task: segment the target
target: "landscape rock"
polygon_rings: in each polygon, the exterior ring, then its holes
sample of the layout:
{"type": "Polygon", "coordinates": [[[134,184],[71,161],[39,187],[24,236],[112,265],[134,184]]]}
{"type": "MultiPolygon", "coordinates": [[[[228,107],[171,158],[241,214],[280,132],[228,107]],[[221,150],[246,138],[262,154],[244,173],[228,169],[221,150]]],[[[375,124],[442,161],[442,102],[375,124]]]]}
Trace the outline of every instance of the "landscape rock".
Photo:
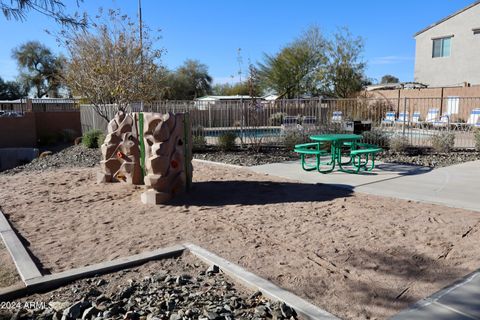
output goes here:
{"type": "Polygon", "coordinates": [[[90,149],[81,144],[78,145],[70,146],[58,152],[53,153],[49,151],[42,157],[37,158],[31,161],[30,163],[7,170],[2,172],[2,174],[14,174],[25,171],[40,171],[61,168],[68,168],[91,167],[98,165],[100,161],[100,149],[90,149]]]}
{"type": "Polygon", "coordinates": [[[62,319],[67,320],[80,318],[84,310],[89,307],[89,303],[83,302],[84,301],[80,301],[76,302],[72,305],[64,310],[62,319]]]}
{"type": "Polygon", "coordinates": [[[68,302],[66,302],[52,301],[47,304],[56,312],[62,312],[72,304],[68,302]]]}
{"type": "Polygon", "coordinates": [[[245,319],[249,320],[258,319],[297,319],[294,310],[283,304],[271,302],[259,292],[245,291],[239,288],[219,270],[218,266],[211,266],[207,269],[204,265],[181,264],[182,259],[174,260],[182,266],[177,271],[153,269],[147,274],[137,274],[135,269],[121,271],[114,273],[89,279],[78,280],[68,285],[35,298],[46,302],[50,306],[46,310],[40,309],[28,310],[4,315],[0,309],[0,319],[11,319],[13,315],[19,320],[43,319],[70,320],[74,319],[91,320],[181,320],[193,319],[216,320],[245,319]],[[103,285],[97,286],[100,280],[103,285]],[[72,303],[63,301],[77,301],[72,303]]]}
{"type": "MultiPolygon", "coordinates": [[[[237,150],[228,152],[216,150],[212,148],[194,152],[193,155],[195,159],[205,160],[243,166],[250,166],[298,160],[300,156],[292,151],[281,148],[266,147],[258,152],[254,152],[251,150],[237,150]]],[[[470,161],[480,160],[480,153],[473,150],[456,150],[450,153],[436,153],[427,148],[423,149],[419,148],[411,150],[407,153],[397,153],[387,150],[377,155],[377,161],[393,163],[419,165],[433,168],[438,167],[443,167],[465,162],[470,161]]]]}
{"type": "Polygon", "coordinates": [[[207,269],[206,273],[209,274],[214,274],[219,273],[220,270],[218,266],[216,265],[212,265],[207,269]]]}

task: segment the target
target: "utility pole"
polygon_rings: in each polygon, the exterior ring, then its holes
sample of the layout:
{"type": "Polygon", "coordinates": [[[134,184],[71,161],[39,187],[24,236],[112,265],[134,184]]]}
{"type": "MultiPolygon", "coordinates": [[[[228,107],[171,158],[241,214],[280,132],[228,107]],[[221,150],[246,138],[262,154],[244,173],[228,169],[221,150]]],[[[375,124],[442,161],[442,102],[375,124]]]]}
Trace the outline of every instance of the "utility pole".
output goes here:
{"type": "Polygon", "coordinates": [[[238,48],[237,53],[237,61],[239,65],[239,69],[238,73],[239,77],[239,81],[241,84],[242,80],[242,68],[243,60],[241,54],[241,48],[238,48]]]}
{"type": "MultiPolygon", "coordinates": [[[[142,17],[141,0],[138,0],[138,5],[139,25],[139,33],[140,47],[140,59],[142,75],[141,74],[142,80],[140,81],[142,81],[141,85],[143,85],[143,26],[142,17]]],[[[140,103],[142,103],[141,104],[140,108],[142,112],[144,111],[143,100],[143,98],[140,103]]]]}
{"type": "Polygon", "coordinates": [[[141,0],[138,0],[138,6],[139,24],[140,40],[141,58],[141,62],[143,65],[143,28],[142,17],[141,0]]]}

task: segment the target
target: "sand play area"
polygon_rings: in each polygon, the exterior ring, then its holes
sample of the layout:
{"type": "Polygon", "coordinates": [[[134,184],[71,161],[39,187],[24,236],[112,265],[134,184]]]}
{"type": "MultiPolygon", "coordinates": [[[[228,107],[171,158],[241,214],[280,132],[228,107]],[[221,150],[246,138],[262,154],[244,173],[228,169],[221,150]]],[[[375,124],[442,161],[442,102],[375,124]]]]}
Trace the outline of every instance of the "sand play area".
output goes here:
{"type": "Polygon", "coordinates": [[[121,184],[96,184],[96,168],[61,169],[39,172],[23,172],[13,175],[0,175],[0,200],[1,208],[45,271],[57,272],[185,242],[195,243],[291,291],[343,319],[384,319],[422,298],[429,295],[479,267],[480,216],[475,212],[407,201],[354,193],[319,185],[305,184],[253,173],[247,169],[237,169],[194,162],[194,188],[190,194],[177,199],[169,205],[144,205],[139,201],[142,188],[121,184]]]}

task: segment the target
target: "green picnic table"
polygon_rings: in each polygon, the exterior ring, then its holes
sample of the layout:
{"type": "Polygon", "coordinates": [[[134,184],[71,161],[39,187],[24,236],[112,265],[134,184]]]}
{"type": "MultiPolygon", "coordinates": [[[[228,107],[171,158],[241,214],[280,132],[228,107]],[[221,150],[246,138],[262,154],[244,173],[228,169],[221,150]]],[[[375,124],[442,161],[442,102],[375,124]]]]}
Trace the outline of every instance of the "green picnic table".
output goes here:
{"type": "Polygon", "coordinates": [[[321,143],[321,144],[330,143],[331,147],[331,151],[330,153],[331,157],[331,161],[325,164],[332,166],[328,170],[323,170],[317,169],[322,173],[327,173],[332,172],[337,164],[339,165],[339,169],[343,171],[342,165],[346,165],[351,163],[351,160],[345,163],[342,163],[341,155],[342,147],[346,145],[349,146],[353,151],[357,142],[364,138],[360,135],[354,134],[323,134],[319,135],[315,135],[308,137],[313,141],[321,143]]]}
{"type": "Polygon", "coordinates": [[[360,169],[367,171],[371,171],[374,167],[375,154],[383,150],[377,146],[358,142],[364,137],[354,134],[323,134],[310,136],[310,139],[316,142],[296,145],[294,151],[300,154],[301,158],[302,168],[307,171],[313,170],[317,170],[321,173],[329,173],[333,171],[337,165],[340,171],[351,173],[358,173],[360,169]],[[342,147],[349,147],[350,150],[348,162],[342,162],[342,147]],[[316,163],[314,165],[307,163],[305,157],[308,155],[314,155],[316,159],[316,163]],[[325,162],[321,162],[321,156],[328,156],[329,160],[325,162]],[[343,165],[353,165],[354,169],[344,169],[343,165]],[[371,163],[371,167],[366,167],[370,157],[371,163]],[[323,164],[329,167],[326,170],[321,168],[323,164]],[[330,144],[330,155],[328,152],[327,144],[330,144]],[[362,155],[365,159],[362,163],[362,155]]]}

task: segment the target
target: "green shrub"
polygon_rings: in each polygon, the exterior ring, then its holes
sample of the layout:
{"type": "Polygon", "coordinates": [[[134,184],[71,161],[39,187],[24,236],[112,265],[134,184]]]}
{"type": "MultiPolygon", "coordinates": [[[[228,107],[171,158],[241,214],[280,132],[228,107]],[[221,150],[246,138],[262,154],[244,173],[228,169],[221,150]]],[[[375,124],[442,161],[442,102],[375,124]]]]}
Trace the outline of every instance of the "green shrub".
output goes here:
{"type": "Polygon", "coordinates": [[[480,152],[480,128],[477,128],[474,133],[475,147],[478,152],[480,152]]]}
{"type": "Polygon", "coordinates": [[[282,112],[279,112],[271,114],[268,120],[269,125],[272,126],[279,126],[282,124],[283,120],[284,117],[288,115],[287,114],[282,112]]]}
{"type": "Polygon", "coordinates": [[[390,150],[395,151],[393,152],[401,153],[405,152],[408,148],[409,147],[409,143],[408,138],[402,135],[398,134],[390,138],[389,144],[390,150]]]}
{"type": "Polygon", "coordinates": [[[307,141],[308,137],[304,134],[302,132],[294,131],[288,131],[283,137],[283,143],[285,148],[289,151],[293,151],[295,145],[303,143],[307,141]]]}
{"type": "Polygon", "coordinates": [[[87,132],[83,135],[82,140],[82,142],[86,147],[91,148],[97,148],[102,144],[103,144],[105,137],[104,133],[100,130],[93,130],[88,132],[87,132]]]}
{"type": "Polygon", "coordinates": [[[194,135],[196,136],[192,136],[192,150],[195,151],[203,150],[205,148],[206,144],[206,139],[204,136],[198,135],[194,135]]]}
{"type": "Polygon", "coordinates": [[[218,138],[218,145],[221,150],[225,151],[229,151],[234,149],[235,147],[235,141],[237,137],[237,135],[233,132],[225,132],[227,133],[222,133],[218,138]]]}
{"type": "Polygon", "coordinates": [[[432,146],[435,151],[441,153],[447,153],[451,151],[454,147],[455,140],[455,136],[454,133],[450,132],[443,132],[441,133],[435,134],[431,139],[432,146]]]}
{"type": "Polygon", "coordinates": [[[386,133],[382,131],[377,129],[374,129],[370,131],[366,131],[362,133],[363,139],[364,142],[377,145],[381,147],[385,147],[389,145],[389,138],[386,134],[386,133]]]}

